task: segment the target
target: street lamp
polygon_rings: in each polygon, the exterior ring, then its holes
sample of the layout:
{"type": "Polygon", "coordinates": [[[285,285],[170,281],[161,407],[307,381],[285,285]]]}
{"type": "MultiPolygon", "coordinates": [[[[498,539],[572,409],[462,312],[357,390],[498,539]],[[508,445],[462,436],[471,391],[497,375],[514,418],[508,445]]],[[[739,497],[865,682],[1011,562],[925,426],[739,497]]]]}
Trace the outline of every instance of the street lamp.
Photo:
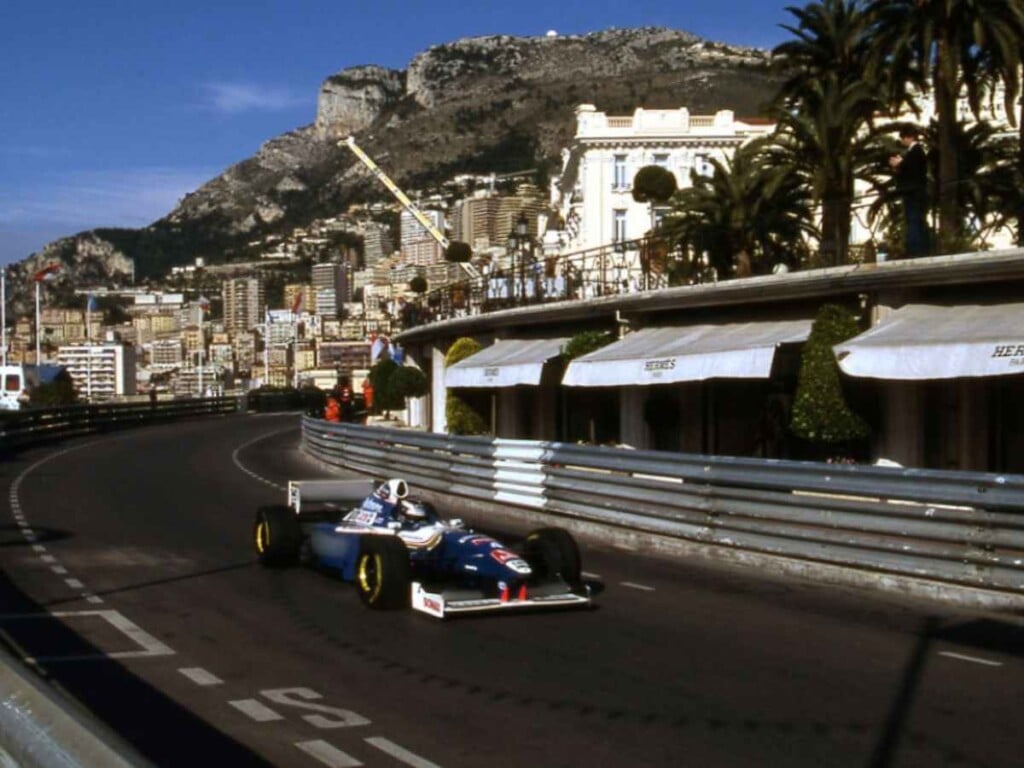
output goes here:
{"type": "Polygon", "coordinates": [[[507,246],[509,254],[512,258],[512,276],[513,296],[517,305],[521,299],[526,299],[525,282],[526,261],[529,256],[532,262],[534,241],[529,232],[529,225],[525,212],[520,212],[513,229],[509,234],[507,246]],[[517,266],[518,270],[519,286],[517,291],[515,288],[515,281],[517,266]]]}

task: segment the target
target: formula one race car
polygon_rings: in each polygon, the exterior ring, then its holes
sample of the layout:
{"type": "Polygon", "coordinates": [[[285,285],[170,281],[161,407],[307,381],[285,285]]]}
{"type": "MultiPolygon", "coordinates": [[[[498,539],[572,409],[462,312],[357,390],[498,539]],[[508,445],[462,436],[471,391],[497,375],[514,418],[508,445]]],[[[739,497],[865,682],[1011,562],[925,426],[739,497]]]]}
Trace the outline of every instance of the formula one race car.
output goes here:
{"type": "Polygon", "coordinates": [[[440,618],[461,613],[530,608],[578,607],[590,605],[590,589],[582,580],[579,549],[571,535],[561,528],[543,528],[530,533],[516,550],[464,526],[461,520],[443,521],[429,503],[409,498],[407,482],[393,478],[374,490],[367,480],[289,481],[287,506],[262,507],[255,520],[254,541],[259,562],[270,567],[300,563],[334,571],[355,584],[363,603],[372,608],[410,607],[440,618]]]}

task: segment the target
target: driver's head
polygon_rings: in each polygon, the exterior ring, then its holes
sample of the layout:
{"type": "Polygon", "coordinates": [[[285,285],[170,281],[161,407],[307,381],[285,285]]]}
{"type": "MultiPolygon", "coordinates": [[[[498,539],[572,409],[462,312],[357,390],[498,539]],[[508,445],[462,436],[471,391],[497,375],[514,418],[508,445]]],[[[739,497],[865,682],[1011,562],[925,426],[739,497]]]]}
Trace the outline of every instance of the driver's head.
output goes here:
{"type": "Polygon", "coordinates": [[[406,482],[402,479],[389,479],[379,490],[380,495],[385,497],[392,501],[399,501],[408,497],[408,487],[406,482]]]}
{"type": "Polygon", "coordinates": [[[426,521],[428,517],[428,507],[424,502],[416,501],[406,501],[403,506],[403,514],[412,521],[426,521]]]}

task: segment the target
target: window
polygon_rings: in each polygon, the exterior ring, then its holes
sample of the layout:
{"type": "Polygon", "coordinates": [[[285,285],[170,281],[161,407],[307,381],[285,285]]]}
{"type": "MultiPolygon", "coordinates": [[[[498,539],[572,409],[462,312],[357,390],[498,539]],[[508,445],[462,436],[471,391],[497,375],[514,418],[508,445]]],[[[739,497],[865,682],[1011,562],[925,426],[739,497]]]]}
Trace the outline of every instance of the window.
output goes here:
{"type": "Polygon", "coordinates": [[[626,217],[627,211],[624,209],[615,209],[613,212],[613,225],[612,242],[621,242],[627,240],[626,229],[626,217]]]}
{"type": "Polygon", "coordinates": [[[613,190],[625,190],[629,188],[629,181],[627,177],[626,155],[616,154],[613,158],[613,190]]]}
{"type": "Polygon", "coordinates": [[[711,177],[714,173],[714,169],[710,161],[710,155],[705,153],[699,153],[695,156],[694,163],[694,170],[698,175],[711,177]]]}
{"type": "Polygon", "coordinates": [[[4,381],[4,391],[9,392],[20,392],[21,386],[20,377],[16,374],[6,374],[4,381]]]}
{"type": "Polygon", "coordinates": [[[663,168],[667,170],[669,166],[669,155],[666,153],[660,153],[653,156],[653,165],[663,168]]]}

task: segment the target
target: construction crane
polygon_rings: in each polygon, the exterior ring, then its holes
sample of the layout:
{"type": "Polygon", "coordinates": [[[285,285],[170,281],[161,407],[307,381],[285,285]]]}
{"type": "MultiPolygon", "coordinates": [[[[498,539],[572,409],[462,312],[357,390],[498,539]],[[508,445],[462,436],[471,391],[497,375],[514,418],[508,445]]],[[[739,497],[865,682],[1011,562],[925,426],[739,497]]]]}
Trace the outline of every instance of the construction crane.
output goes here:
{"type": "Polygon", "coordinates": [[[349,136],[343,142],[356,156],[377,178],[383,185],[387,187],[409,213],[411,213],[417,221],[442,247],[447,252],[451,242],[445,236],[433,223],[408,197],[382,169],[357,144],[353,136],[349,136]]]}

